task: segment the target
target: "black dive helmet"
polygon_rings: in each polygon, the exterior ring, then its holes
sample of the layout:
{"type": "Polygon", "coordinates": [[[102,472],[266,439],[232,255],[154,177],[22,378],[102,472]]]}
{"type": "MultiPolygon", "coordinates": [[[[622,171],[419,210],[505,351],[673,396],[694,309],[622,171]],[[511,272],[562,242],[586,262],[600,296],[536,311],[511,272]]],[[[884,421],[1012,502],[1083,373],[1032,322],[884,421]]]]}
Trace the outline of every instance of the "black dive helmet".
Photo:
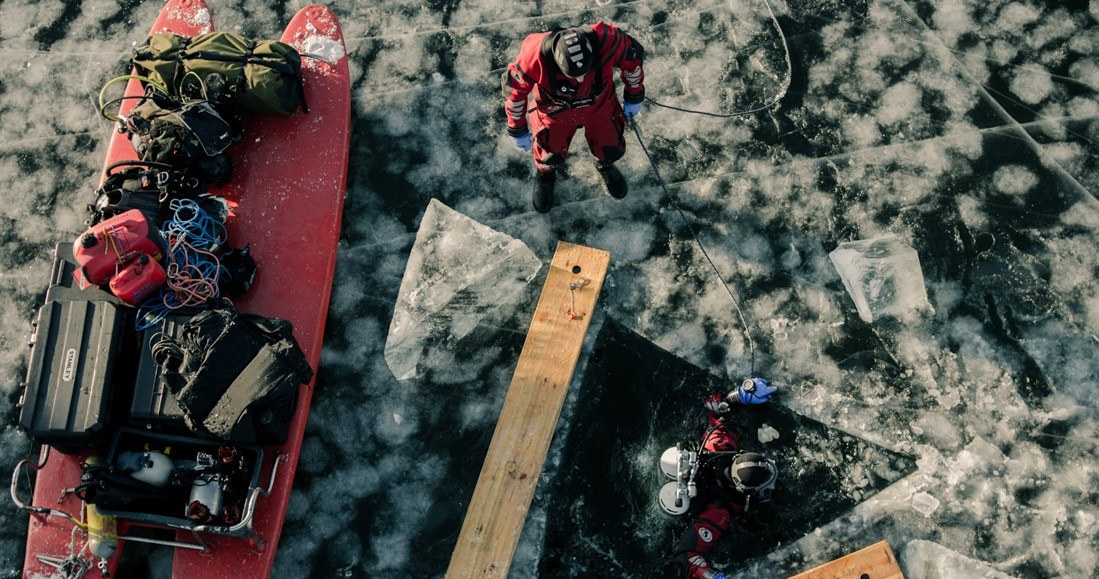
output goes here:
{"type": "Polygon", "coordinates": [[[729,467],[723,473],[726,479],[730,481],[735,489],[746,496],[746,508],[750,502],[765,503],[770,501],[777,478],[777,469],[773,461],[759,453],[743,451],[735,455],[729,467]]]}
{"type": "Polygon", "coordinates": [[[593,67],[595,55],[591,38],[589,33],[591,29],[587,27],[577,27],[556,31],[554,35],[551,48],[554,59],[562,73],[573,78],[587,74],[593,67]]]}

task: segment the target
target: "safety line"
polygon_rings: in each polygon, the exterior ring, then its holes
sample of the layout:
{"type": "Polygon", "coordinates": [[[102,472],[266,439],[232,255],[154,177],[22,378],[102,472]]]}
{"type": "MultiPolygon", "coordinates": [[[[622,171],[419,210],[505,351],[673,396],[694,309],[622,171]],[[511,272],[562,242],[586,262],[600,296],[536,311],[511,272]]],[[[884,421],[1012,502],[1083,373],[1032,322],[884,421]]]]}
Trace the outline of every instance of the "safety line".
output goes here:
{"type": "Polygon", "coordinates": [[[755,377],[755,351],[754,342],[751,336],[748,324],[739,305],[739,301],[733,291],[725,281],[713,260],[702,243],[693,226],[674,196],[670,192],[643,140],[636,122],[631,117],[630,125],[663,191],[688,228],[695,242],[728,293],[739,316],[744,332],[749,344],[751,356],[751,361],[749,377],[755,377]]]}
{"type": "Polygon", "coordinates": [[[785,96],[792,83],[792,66],[790,52],[787,40],[774,12],[769,0],[763,0],[768,10],[773,25],[782,43],[786,67],[786,75],[781,87],[770,101],[764,105],[752,109],[730,113],[715,113],[678,107],[662,103],[648,97],[644,99],[657,106],[671,110],[710,117],[727,119],[747,116],[770,109],[779,103],[785,96]]]}
{"type": "MultiPolygon", "coordinates": [[[[686,225],[697,245],[730,297],[741,322],[745,336],[749,345],[751,358],[749,377],[755,377],[755,349],[749,326],[736,296],[724,279],[720,271],[706,249],[690,221],[676,199],[671,193],[657,167],[642,137],[636,121],[631,116],[630,125],[665,195],[686,225]]],[[[792,66],[789,46],[784,33],[780,25],[769,0],[763,0],[783,47],[786,66],[786,75],[780,88],[773,98],[764,105],[747,110],[730,113],[716,113],[683,108],[665,104],[646,96],[646,100],[659,107],[686,113],[726,119],[748,116],[774,107],[784,98],[792,82],[792,66]]]]}

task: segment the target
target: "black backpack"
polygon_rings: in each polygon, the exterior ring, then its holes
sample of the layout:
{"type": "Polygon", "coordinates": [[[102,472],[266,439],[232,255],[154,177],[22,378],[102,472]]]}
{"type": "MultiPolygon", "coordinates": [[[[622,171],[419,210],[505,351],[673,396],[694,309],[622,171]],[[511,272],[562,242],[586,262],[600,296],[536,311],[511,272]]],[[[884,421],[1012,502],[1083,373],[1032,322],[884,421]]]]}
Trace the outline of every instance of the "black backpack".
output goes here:
{"type": "Polygon", "coordinates": [[[186,423],[194,433],[239,443],[262,444],[283,444],[288,436],[290,423],[296,410],[300,384],[308,382],[314,374],[292,333],[292,326],[289,321],[239,312],[228,300],[222,300],[212,308],[197,314],[185,323],[178,338],[162,337],[152,345],[152,355],[162,367],[162,378],[183,412],[186,423]]]}
{"type": "Polygon", "coordinates": [[[228,181],[233,169],[232,159],[225,153],[225,149],[240,138],[239,125],[226,119],[213,105],[206,101],[181,102],[175,99],[161,96],[150,96],[138,104],[120,122],[120,127],[130,138],[133,147],[143,161],[165,164],[177,169],[195,171],[214,183],[223,184],[228,181]]]}

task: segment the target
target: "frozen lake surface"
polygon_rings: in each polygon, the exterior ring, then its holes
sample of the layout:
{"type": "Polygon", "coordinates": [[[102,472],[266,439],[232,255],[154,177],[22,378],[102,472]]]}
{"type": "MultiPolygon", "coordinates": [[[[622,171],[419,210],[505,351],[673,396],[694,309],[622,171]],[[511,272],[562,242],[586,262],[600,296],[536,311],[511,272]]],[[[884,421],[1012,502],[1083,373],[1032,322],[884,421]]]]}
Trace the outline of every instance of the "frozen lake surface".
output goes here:
{"type": "MultiPolygon", "coordinates": [[[[332,4],[346,35],[353,83],[352,154],[339,260],[317,390],[274,577],[442,577],[503,400],[546,268],[540,269],[508,316],[497,312],[445,349],[454,362],[398,382],[386,361],[386,338],[416,233],[432,198],[525,246],[547,264],[559,239],[607,250],[613,255],[598,314],[511,572],[511,577],[655,577],[683,524],[658,513],[658,458],[663,449],[699,433],[702,395],[737,383],[753,371],[780,386],[775,406],[745,414],[746,439],[785,458],[780,475],[783,521],[754,521],[714,553],[735,577],[783,577],[887,538],[910,576],[1095,577],[1099,572],[1099,147],[1099,0],[774,0],[793,70],[762,0],[589,2],[339,0],[332,4]],[[644,105],[637,127],[669,189],[662,190],[632,132],[622,167],[632,190],[623,202],[606,195],[580,136],[576,141],[549,215],[532,211],[528,159],[505,137],[499,76],[527,33],[603,19],[621,26],[646,47],[646,94],[661,103],[722,114],[754,108],[782,95],[778,109],[732,120],[644,105]],[[892,235],[917,252],[930,306],[912,317],[863,321],[828,255],[842,243],[892,235]]],[[[162,4],[156,1],[51,0],[0,4],[0,389],[5,425],[0,463],[9,469],[30,450],[15,425],[30,321],[46,284],[52,246],[81,232],[111,130],[93,106],[102,83],[123,72],[130,47],[141,41],[162,4]]],[[[276,38],[301,2],[208,0],[218,29],[276,38]]],[[[0,574],[19,575],[27,516],[10,505],[0,510],[0,574]]],[[[165,577],[169,553],[153,549],[133,554],[124,569],[131,576],[165,577]]]]}

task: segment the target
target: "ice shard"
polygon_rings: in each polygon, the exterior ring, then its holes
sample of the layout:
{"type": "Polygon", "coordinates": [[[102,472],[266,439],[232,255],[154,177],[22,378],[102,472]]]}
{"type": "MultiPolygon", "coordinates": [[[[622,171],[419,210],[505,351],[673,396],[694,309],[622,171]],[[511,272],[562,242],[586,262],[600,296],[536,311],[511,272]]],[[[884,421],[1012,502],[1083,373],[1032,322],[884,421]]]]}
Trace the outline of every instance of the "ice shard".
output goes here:
{"type": "Polygon", "coordinates": [[[905,569],[905,576],[910,579],[950,579],[959,577],[989,579],[1010,579],[1011,576],[1001,572],[984,562],[973,559],[935,542],[923,540],[913,540],[906,545],[902,555],[905,569]]]}
{"type": "Polygon", "coordinates": [[[930,309],[919,259],[916,251],[895,236],[888,235],[878,238],[841,243],[829,256],[854,302],[861,319],[869,323],[884,317],[904,318],[915,311],[930,309]]]}
{"type": "MultiPolygon", "coordinates": [[[[528,287],[542,266],[541,262],[524,243],[478,222],[433,199],[425,211],[403,277],[385,347],[385,359],[394,376],[402,380],[416,377],[428,370],[449,371],[464,364],[456,364],[456,345],[480,327],[494,327],[533,294],[528,287]]],[[[471,371],[468,359],[460,373],[467,376],[471,371]]],[[[465,344],[465,350],[477,350],[476,345],[465,344]]]]}

